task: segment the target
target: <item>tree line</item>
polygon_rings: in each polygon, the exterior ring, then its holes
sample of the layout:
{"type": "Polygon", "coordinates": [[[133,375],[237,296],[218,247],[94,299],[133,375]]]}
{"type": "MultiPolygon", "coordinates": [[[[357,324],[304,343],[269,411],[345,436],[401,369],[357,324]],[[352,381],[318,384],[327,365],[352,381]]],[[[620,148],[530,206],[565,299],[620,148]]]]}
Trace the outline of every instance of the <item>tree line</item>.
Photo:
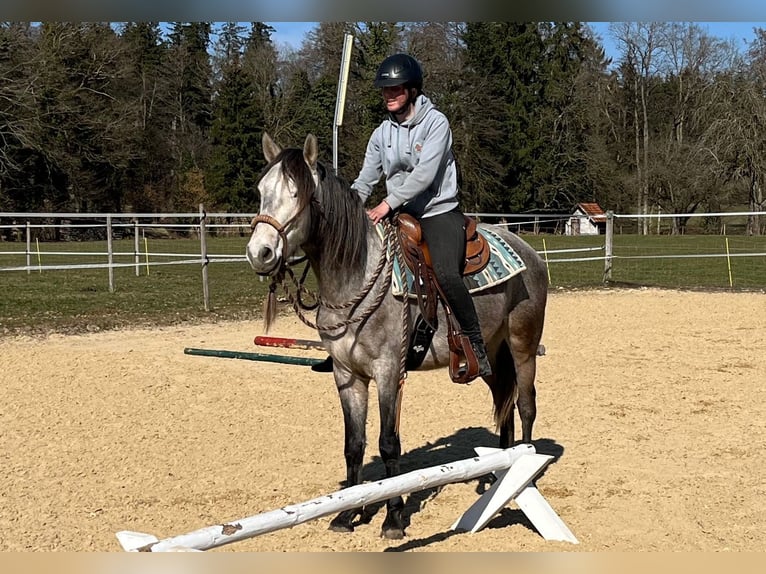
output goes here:
{"type": "MultiPolygon", "coordinates": [[[[343,124],[338,130],[338,173],[351,182],[360,168],[369,135],[384,117],[381,96],[372,83],[378,65],[388,54],[406,50],[424,65],[424,91],[451,120],[464,210],[474,212],[569,212],[578,202],[593,201],[618,213],[685,213],[735,210],[762,211],[766,154],[766,30],[755,29],[755,38],[742,53],[732,42],[712,36],[696,23],[616,22],[609,26],[619,54],[615,62],[606,57],[600,40],[584,22],[322,22],[306,36],[299,50],[278,50],[266,23],[158,22],[4,22],[0,24],[0,212],[188,212],[203,202],[210,211],[251,212],[257,210],[256,182],[264,166],[260,137],[265,130],[283,145],[301,145],[308,132],[317,135],[325,163],[331,165],[337,89],[344,37],[351,33],[353,44],[343,124]]],[[[763,232],[757,217],[747,223],[750,234],[763,232]]],[[[674,231],[682,232],[685,221],[676,217],[674,231]]],[[[370,201],[383,197],[379,188],[370,201]]]]}

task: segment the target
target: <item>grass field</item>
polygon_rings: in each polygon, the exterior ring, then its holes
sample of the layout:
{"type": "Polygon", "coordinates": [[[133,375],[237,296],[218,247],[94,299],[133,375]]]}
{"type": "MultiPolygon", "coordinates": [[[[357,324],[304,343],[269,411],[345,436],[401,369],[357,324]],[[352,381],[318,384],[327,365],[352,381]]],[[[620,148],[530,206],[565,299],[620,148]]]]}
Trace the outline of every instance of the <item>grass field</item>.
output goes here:
{"type": "MultiPolygon", "coordinates": [[[[676,288],[730,289],[763,289],[766,285],[766,236],[752,237],[738,236],[728,237],[728,258],[726,237],[718,235],[652,236],[614,235],[611,284],[619,284],[676,288]]],[[[551,285],[563,287],[585,287],[604,284],[604,236],[544,236],[524,235],[525,239],[549,261],[551,285]],[[599,248],[595,251],[571,251],[562,254],[556,251],[599,248]],[[575,261],[579,258],[602,258],[589,261],[575,261]]]]}
{"type": "MultiPolygon", "coordinates": [[[[138,277],[134,266],[114,268],[114,292],[109,292],[108,269],[47,270],[44,266],[106,264],[106,241],[89,242],[41,243],[39,261],[35,246],[30,263],[34,268],[30,272],[2,270],[26,265],[25,243],[0,242],[0,272],[0,335],[19,333],[72,332],[142,325],[164,325],[225,319],[260,319],[263,300],[268,288],[268,281],[260,281],[245,261],[212,261],[208,267],[211,310],[204,311],[201,265],[197,264],[146,265],[146,255],[141,252],[138,277]]],[[[766,237],[730,237],[727,244],[725,237],[717,235],[653,236],[615,235],[611,284],[713,289],[765,289],[766,285],[766,237]]],[[[561,288],[583,288],[604,286],[604,236],[548,236],[523,235],[525,239],[548,260],[551,286],[561,288]]],[[[192,239],[153,239],[147,245],[151,264],[199,258],[199,241],[192,239]]],[[[209,256],[243,256],[246,237],[208,238],[207,244],[209,256]]],[[[134,264],[133,240],[114,241],[114,264],[134,264]]]]}

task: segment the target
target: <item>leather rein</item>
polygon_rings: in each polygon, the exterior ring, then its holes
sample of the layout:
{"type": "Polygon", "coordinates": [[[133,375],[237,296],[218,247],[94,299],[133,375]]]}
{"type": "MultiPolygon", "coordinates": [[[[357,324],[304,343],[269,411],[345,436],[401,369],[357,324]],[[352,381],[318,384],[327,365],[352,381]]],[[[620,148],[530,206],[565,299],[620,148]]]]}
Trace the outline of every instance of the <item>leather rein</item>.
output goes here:
{"type": "MultiPolygon", "coordinates": [[[[388,220],[384,220],[384,245],[376,268],[357,296],[342,304],[333,304],[323,301],[319,295],[305,288],[304,284],[310,265],[307,261],[300,279],[296,279],[295,275],[290,267],[306,260],[306,255],[292,261],[282,258],[277,272],[273,274],[269,288],[269,298],[276,297],[276,288],[280,287],[303,323],[310,327],[319,331],[332,331],[367,319],[380,304],[388,291],[393,270],[393,259],[387,256],[387,251],[392,251],[399,261],[402,262],[401,246],[397,240],[392,226],[388,220]],[[349,317],[335,324],[320,326],[308,319],[302,311],[313,310],[320,306],[330,310],[338,311],[354,307],[369,295],[384,269],[386,269],[385,279],[374,299],[364,312],[353,318],[349,317]],[[308,295],[314,299],[314,304],[303,303],[302,294],[308,295]],[[289,282],[293,284],[295,293],[290,291],[289,282]]],[[[251,221],[251,234],[258,223],[264,223],[274,228],[285,247],[287,246],[286,228],[307,208],[308,203],[283,225],[271,215],[257,214],[251,221]]]]}

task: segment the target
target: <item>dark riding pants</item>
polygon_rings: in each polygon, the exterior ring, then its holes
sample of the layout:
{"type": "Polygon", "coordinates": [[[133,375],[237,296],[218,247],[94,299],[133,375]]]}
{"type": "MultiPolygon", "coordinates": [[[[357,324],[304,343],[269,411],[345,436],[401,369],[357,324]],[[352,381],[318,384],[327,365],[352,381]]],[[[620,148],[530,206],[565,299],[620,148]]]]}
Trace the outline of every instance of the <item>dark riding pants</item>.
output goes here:
{"type": "Polygon", "coordinates": [[[419,219],[423,238],[428,246],[435,275],[460,326],[464,335],[474,344],[483,343],[479,321],[472,298],[462,278],[465,256],[465,234],[464,215],[458,209],[446,213],[419,219]]]}

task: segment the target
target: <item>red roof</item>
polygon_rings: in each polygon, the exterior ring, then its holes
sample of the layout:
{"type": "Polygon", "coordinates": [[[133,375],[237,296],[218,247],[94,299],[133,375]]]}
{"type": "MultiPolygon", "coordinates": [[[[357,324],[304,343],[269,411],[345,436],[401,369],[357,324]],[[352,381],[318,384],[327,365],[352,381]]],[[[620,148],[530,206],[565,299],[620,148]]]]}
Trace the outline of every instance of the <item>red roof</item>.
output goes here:
{"type": "Polygon", "coordinates": [[[578,208],[594,222],[606,222],[606,216],[603,210],[597,203],[593,202],[594,203],[579,203],[576,207],[578,208]]]}

